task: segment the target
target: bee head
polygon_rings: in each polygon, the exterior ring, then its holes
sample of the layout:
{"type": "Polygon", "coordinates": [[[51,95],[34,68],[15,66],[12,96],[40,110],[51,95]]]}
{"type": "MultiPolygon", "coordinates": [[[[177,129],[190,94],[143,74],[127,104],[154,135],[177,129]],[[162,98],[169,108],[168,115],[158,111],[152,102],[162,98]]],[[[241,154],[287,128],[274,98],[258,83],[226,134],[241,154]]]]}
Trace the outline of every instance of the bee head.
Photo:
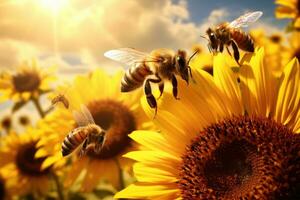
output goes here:
{"type": "Polygon", "coordinates": [[[217,50],[218,45],[218,41],[216,36],[215,31],[214,31],[210,28],[208,28],[206,32],[208,36],[210,41],[209,45],[212,49],[213,50],[217,50]]]}
{"type": "Polygon", "coordinates": [[[178,50],[176,55],[175,58],[176,66],[176,70],[183,80],[185,80],[188,84],[189,80],[189,72],[187,62],[186,56],[186,52],[182,50],[178,50]]]}

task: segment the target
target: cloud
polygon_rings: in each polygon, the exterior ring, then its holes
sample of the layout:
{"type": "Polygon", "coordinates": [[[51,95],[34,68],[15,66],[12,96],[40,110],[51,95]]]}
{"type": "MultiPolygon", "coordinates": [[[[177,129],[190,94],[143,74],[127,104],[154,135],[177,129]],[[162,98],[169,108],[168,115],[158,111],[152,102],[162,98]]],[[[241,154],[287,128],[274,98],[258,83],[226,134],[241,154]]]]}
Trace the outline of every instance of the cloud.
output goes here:
{"type": "Polygon", "coordinates": [[[211,11],[207,18],[203,19],[201,24],[199,26],[200,31],[203,35],[207,29],[207,28],[215,26],[220,23],[228,20],[229,16],[230,18],[229,11],[225,8],[220,8],[211,11]]]}
{"type": "MultiPolygon", "coordinates": [[[[103,67],[110,71],[114,71],[120,64],[110,61],[102,55],[106,50],[123,47],[133,47],[143,51],[150,51],[155,48],[190,49],[194,44],[201,43],[204,45],[208,42],[198,36],[205,34],[206,29],[223,21],[229,21],[235,18],[227,8],[222,8],[214,10],[199,24],[192,22],[188,8],[188,2],[185,0],[180,0],[176,2],[169,0],[152,1],[144,0],[132,0],[128,1],[116,0],[104,0],[100,1],[96,0],[87,1],[83,0],[70,0],[68,4],[56,13],[55,19],[52,12],[39,4],[39,1],[31,0],[14,0],[14,3],[0,4],[0,49],[1,53],[0,58],[0,68],[6,67],[9,68],[16,66],[25,59],[40,58],[42,64],[49,65],[58,65],[60,74],[68,74],[83,73],[97,67],[103,67]]],[[[270,23],[261,21],[255,25],[261,24],[265,27],[274,28],[270,23]]]]}
{"type": "Polygon", "coordinates": [[[5,69],[3,68],[10,69],[16,66],[21,62],[27,59],[32,59],[32,56],[37,55],[38,55],[38,53],[37,48],[33,45],[32,45],[27,42],[19,41],[11,39],[1,39],[0,42],[0,69],[5,69]]]}
{"type": "Polygon", "coordinates": [[[125,47],[133,47],[145,51],[163,47],[176,49],[179,48],[189,48],[198,41],[199,31],[199,27],[190,21],[189,13],[186,1],[182,0],[176,3],[170,0],[153,1],[143,0],[138,0],[124,1],[120,0],[90,1],[79,0],[69,1],[70,4],[58,11],[54,20],[51,10],[46,10],[34,0],[25,0],[18,3],[0,5],[0,30],[0,50],[7,50],[0,58],[0,66],[14,66],[27,57],[30,59],[36,57],[64,65],[63,68],[75,69],[75,71],[83,67],[92,68],[105,65],[116,65],[116,63],[111,62],[104,58],[103,53],[107,50],[114,48],[125,47]],[[68,61],[76,59],[76,63],[68,61]],[[69,65],[78,65],[73,68],[69,65]]]}

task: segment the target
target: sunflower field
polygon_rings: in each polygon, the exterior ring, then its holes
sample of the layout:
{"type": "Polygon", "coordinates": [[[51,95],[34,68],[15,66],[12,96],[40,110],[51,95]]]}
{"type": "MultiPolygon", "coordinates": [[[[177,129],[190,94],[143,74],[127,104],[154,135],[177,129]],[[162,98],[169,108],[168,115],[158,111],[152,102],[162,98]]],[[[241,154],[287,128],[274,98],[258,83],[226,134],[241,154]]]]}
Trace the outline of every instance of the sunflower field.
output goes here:
{"type": "Polygon", "coordinates": [[[93,1],[91,8],[86,7],[85,1],[77,0],[62,1],[2,0],[0,6],[0,84],[0,200],[55,200],[113,199],[194,200],[223,200],[247,199],[296,200],[300,198],[300,0],[277,0],[269,2],[275,9],[260,10],[258,1],[256,10],[245,9],[228,18],[228,13],[215,12],[204,21],[208,25],[204,30],[200,27],[195,39],[179,28],[183,23],[192,30],[196,29],[192,24],[184,21],[189,19],[187,7],[188,3],[201,5],[205,2],[163,0],[155,2],[130,0],[126,4],[119,0],[105,1],[93,1]],[[156,29],[160,30],[172,20],[183,38],[192,42],[182,47],[173,33],[174,45],[172,49],[166,46],[168,35],[154,33],[156,29]],[[274,18],[272,24],[277,28],[272,28],[262,23],[269,10],[274,18]],[[15,55],[10,44],[21,45],[17,55],[25,55],[15,62],[10,62],[15,55]],[[37,26],[36,21],[45,17],[48,9],[51,20],[37,26]],[[55,38],[52,49],[45,46],[49,42],[48,33],[55,38]],[[19,30],[10,25],[28,19],[19,30]],[[88,49],[105,46],[96,56],[88,49]],[[62,60],[62,51],[67,51],[68,67],[62,60]],[[140,46],[141,40],[150,53],[146,53],[135,46],[140,46]],[[213,24],[213,15],[226,20],[213,24]],[[49,59],[45,62],[47,55],[41,52],[52,52],[54,59],[49,59]],[[37,46],[35,50],[25,41],[29,38],[37,46]],[[106,30],[97,29],[98,17],[106,30]],[[92,61],[98,66],[77,66],[92,61]],[[126,17],[121,13],[129,13],[142,18],[126,17]],[[71,3],[81,9],[80,13],[75,13],[71,3]],[[73,17],[69,24],[63,12],[73,17]],[[106,13],[109,6],[114,8],[110,16],[106,13]],[[154,45],[155,38],[159,38],[161,46],[154,45]],[[76,52],[82,56],[82,62],[77,61],[76,52]],[[147,14],[143,15],[138,11],[145,7],[147,14]],[[93,33],[100,37],[99,41],[92,39],[93,33]],[[152,34],[156,35],[150,41],[144,42],[152,34]],[[12,35],[10,39],[4,34],[10,31],[12,35]],[[90,19],[92,26],[87,25],[85,19],[90,19]],[[131,35],[125,32],[133,33],[135,26],[138,33],[131,35]],[[93,59],[102,56],[106,56],[100,61],[93,59]],[[20,38],[16,44],[11,38],[20,38]],[[53,36],[44,26],[53,31],[53,36]],[[125,42],[120,43],[118,37],[122,38],[125,42]],[[79,35],[75,41],[73,35],[79,35]],[[115,25],[112,21],[121,22],[115,25]]]}

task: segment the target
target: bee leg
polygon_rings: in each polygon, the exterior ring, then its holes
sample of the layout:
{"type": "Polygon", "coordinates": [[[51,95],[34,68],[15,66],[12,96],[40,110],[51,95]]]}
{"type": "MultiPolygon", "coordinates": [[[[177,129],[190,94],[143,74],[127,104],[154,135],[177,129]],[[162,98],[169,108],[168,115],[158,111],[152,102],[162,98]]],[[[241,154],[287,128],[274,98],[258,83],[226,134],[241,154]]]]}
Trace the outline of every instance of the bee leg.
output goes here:
{"type": "Polygon", "coordinates": [[[148,79],[145,81],[144,90],[146,97],[148,103],[151,108],[155,108],[155,115],[153,116],[156,116],[157,110],[157,103],[155,97],[153,96],[151,87],[150,83],[150,79],[148,79]]]}
{"type": "Polygon", "coordinates": [[[222,43],[220,43],[219,50],[222,54],[224,48],[224,44],[222,43]]]}
{"type": "Polygon", "coordinates": [[[227,45],[226,48],[226,49],[229,55],[232,57],[232,55],[227,45]]]}
{"type": "Polygon", "coordinates": [[[239,66],[240,66],[239,59],[239,55],[240,57],[238,48],[236,44],[233,40],[232,41],[231,39],[231,43],[234,53],[234,57],[239,66]]]}
{"type": "Polygon", "coordinates": [[[178,100],[181,99],[177,97],[178,93],[177,85],[178,86],[177,80],[174,74],[172,77],[173,94],[173,95],[177,101],[178,100]]]}
{"type": "Polygon", "coordinates": [[[159,84],[159,88],[160,94],[158,98],[156,99],[158,99],[162,96],[164,89],[164,83],[163,82],[159,84]]]}
{"type": "Polygon", "coordinates": [[[207,46],[209,50],[210,54],[212,51],[212,49],[210,44],[207,44],[207,46]]]}
{"type": "Polygon", "coordinates": [[[193,82],[193,83],[197,83],[196,82],[192,75],[192,71],[190,66],[188,66],[188,71],[189,69],[190,76],[193,82]]]}
{"type": "Polygon", "coordinates": [[[85,155],[86,154],[86,150],[88,143],[88,139],[86,138],[83,143],[81,150],[80,148],[79,156],[81,157],[85,155]]]}

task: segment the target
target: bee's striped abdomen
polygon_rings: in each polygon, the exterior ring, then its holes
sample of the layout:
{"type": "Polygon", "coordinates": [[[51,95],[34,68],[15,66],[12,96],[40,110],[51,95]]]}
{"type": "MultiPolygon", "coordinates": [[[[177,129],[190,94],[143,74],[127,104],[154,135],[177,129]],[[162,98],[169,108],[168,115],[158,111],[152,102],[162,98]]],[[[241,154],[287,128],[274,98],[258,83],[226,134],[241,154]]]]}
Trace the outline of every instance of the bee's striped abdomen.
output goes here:
{"type": "Polygon", "coordinates": [[[143,83],[146,77],[152,73],[148,67],[145,63],[141,63],[141,64],[134,66],[130,67],[125,73],[122,79],[121,84],[121,92],[128,92],[133,90],[141,86],[142,86],[143,83]]]}
{"type": "Polygon", "coordinates": [[[249,34],[246,33],[239,29],[231,29],[231,36],[237,44],[239,48],[245,51],[252,52],[254,52],[254,43],[252,39],[249,34]]]}
{"type": "Polygon", "coordinates": [[[62,155],[64,156],[68,155],[74,151],[85,139],[86,138],[86,134],[85,130],[81,127],[80,127],[76,129],[75,129],[66,136],[62,144],[62,155]]]}

